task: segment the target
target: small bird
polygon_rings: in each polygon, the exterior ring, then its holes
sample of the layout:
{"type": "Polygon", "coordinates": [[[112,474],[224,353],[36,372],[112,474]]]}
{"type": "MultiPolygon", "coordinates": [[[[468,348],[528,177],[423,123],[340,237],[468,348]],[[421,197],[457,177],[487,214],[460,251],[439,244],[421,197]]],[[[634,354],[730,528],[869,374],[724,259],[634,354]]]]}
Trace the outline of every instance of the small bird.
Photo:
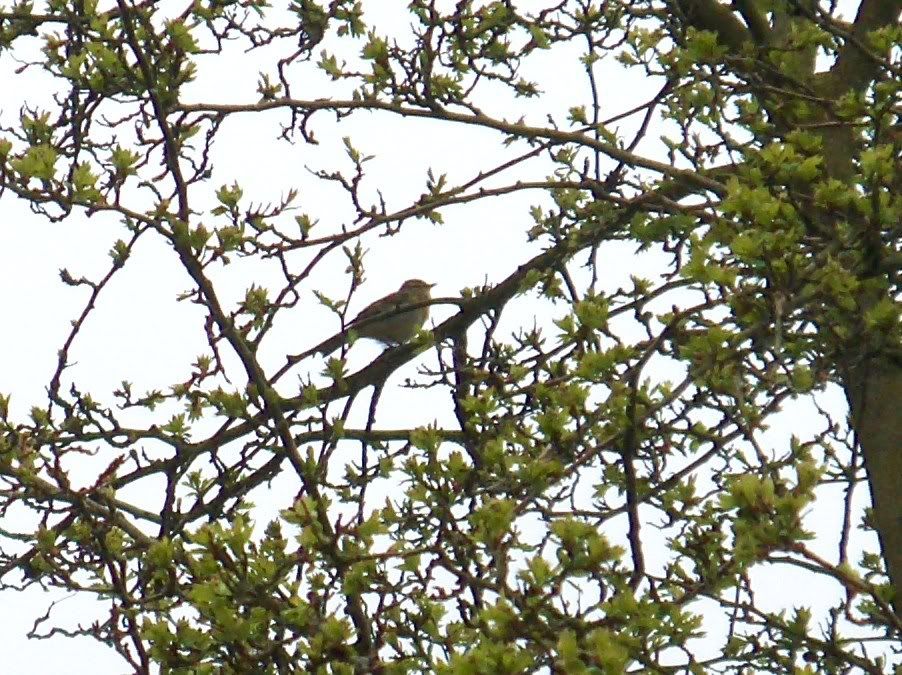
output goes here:
{"type": "Polygon", "coordinates": [[[400,289],[372,303],[363,309],[347,327],[347,329],[325,340],[316,346],[300,354],[287,357],[287,363],[271,378],[272,382],[280,378],[294,364],[316,353],[327,355],[339,348],[347,339],[347,333],[352,330],[360,337],[368,338],[390,345],[396,345],[412,338],[423,325],[428,317],[429,307],[425,304],[431,299],[430,290],[434,285],[419,279],[411,279],[404,282],[400,289]]]}
{"type": "Polygon", "coordinates": [[[411,339],[423,325],[428,317],[429,311],[428,303],[431,299],[430,289],[435,285],[419,279],[411,279],[404,282],[398,290],[372,303],[363,309],[347,327],[347,329],[325,340],[316,346],[300,354],[288,356],[285,365],[270,378],[270,384],[276,382],[296,363],[316,353],[327,355],[339,348],[347,339],[348,332],[353,331],[360,337],[376,340],[388,345],[396,345],[411,339]]]}
{"type": "Polygon", "coordinates": [[[403,283],[398,290],[372,303],[363,309],[348,327],[361,337],[373,339],[388,345],[400,344],[412,338],[428,319],[429,307],[425,304],[431,299],[430,290],[434,285],[419,279],[409,279],[403,283]]]}

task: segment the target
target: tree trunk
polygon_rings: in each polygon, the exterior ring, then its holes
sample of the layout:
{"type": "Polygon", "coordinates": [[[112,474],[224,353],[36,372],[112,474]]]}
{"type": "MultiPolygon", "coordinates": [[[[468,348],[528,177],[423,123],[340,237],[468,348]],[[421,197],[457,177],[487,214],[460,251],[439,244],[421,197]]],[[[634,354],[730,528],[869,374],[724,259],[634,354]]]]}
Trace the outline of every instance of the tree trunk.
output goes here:
{"type": "Polygon", "coordinates": [[[869,481],[874,513],[874,520],[890,579],[897,590],[892,602],[895,611],[902,614],[902,604],[898,590],[902,577],[902,509],[900,505],[900,485],[902,481],[902,381],[902,365],[883,359],[872,358],[847,373],[844,384],[851,411],[851,421],[862,450],[869,481]]]}

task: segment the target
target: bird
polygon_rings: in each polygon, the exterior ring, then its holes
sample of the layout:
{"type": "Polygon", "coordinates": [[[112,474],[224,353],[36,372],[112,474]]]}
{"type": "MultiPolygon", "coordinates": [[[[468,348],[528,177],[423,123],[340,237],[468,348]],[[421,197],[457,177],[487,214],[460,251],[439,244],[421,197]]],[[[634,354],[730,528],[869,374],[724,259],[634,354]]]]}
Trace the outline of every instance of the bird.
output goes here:
{"type": "Polygon", "coordinates": [[[434,285],[419,279],[409,279],[403,283],[398,290],[375,301],[363,309],[347,327],[361,337],[372,339],[387,345],[396,345],[411,339],[424,324],[429,314],[428,302],[431,298],[430,290],[434,285]]]}
{"type": "Polygon", "coordinates": [[[316,346],[300,354],[288,356],[286,363],[269,381],[274,382],[280,378],[296,363],[316,353],[327,355],[339,348],[347,339],[349,333],[353,331],[357,336],[375,340],[387,345],[395,345],[405,342],[415,336],[428,317],[429,311],[428,303],[431,299],[430,289],[435,285],[419,279],[409,279],[403,283],[398,290],[375,301],[363,309],[347,326],[345,330],[325,340],[316,346]]]}

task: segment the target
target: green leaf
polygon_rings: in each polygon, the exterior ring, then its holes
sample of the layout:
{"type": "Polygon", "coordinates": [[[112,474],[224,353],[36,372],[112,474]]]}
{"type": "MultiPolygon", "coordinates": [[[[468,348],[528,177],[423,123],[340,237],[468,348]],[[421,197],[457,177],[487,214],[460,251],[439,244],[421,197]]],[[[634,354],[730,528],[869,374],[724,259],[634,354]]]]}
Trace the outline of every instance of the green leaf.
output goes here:
{"type": "Polygon", "coordinates": [[[54,178],[55,172],[55,165],[58,159],[58,153],[54,148],[48,145],[32,146],[22,157],[10,161],[12,168],[26,178],[36,178],[48,181],[54,178]]]}
{"type": "Polygon", "coordinates": [[[96,203],[102,199],[101,194],[95,187],[98,177],[93,173],[89,164],[87,162],[78,164],[72,174],[71,182],[73,189],[73,199],[80,202],[86,202],[90,204],[96,203]]]}

